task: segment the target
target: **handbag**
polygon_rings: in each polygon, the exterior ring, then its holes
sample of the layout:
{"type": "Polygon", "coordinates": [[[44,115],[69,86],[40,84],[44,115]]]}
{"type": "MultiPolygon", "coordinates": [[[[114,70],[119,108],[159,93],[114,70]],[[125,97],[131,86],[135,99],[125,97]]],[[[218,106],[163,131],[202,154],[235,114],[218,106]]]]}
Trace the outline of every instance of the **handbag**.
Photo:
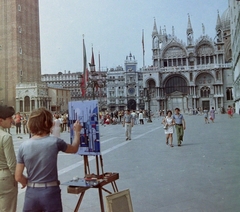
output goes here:
{"type": "Polygon", "coordinates": [[[167,129],[168,127],[168,125],[166,123],[163,128],[163,129],[167,129]]]}

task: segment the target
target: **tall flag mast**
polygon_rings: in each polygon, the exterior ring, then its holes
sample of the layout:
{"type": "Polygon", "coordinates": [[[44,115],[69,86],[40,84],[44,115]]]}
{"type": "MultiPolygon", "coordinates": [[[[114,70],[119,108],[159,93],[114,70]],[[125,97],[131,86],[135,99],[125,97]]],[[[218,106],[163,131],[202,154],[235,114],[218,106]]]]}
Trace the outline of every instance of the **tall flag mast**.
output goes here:
{"type": "Polygon", "coordinates": [[[143,70],[145,70],[145,53],[144,40],[144,28],[142,31],[142,43],[143,57],[143,70]]]}

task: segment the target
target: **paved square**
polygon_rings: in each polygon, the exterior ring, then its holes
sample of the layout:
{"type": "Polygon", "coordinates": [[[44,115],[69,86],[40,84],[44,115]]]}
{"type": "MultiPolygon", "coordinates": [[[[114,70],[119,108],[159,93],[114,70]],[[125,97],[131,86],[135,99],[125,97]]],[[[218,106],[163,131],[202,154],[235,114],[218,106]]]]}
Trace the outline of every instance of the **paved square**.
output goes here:
{"type": "MultiPolygon", "coordinates": [[[[172,148],[166,145],[164,131],[161,124],[161,118],[155,118],[152,123],[147,123],[134,126],[132,130],[132,141],[125,141],[124,128],[120,125],[115,125],[101,126],[101,145],[104,164],[104,172],[118,172],[120,175],[120,179],[116,181],[118,186],[119,190],[130,189],[131,197],[134,211],[139,212],[153,212],[206,211],[212,212],[215,211],[240,211],[240,159],[239,155],[240,151],[240,116],[235,114],[234,118],[230,119],[224,114],[217,114],[215,123],[205,124],[203,116],[195,115],[184,115],[187,123],[187,128],[185,132],[183,146],[177,147],[176,135],[174,133],[174,147],[172,148]]],[[[83,165],[82,156],[60,153],[58,161],[59,178],[61,182],[65,182],[71,179],[75,176],[83,177],[83,165]]],[[[89,189],[85,194],[82,204],[79,211],[86,212],[99,212],[100,210],[97,190],[93,189],[89,189]]],[[[74,211],[79,195],[67,194],[67,187],[62,185],[62,197],[63,207],[65,212],[74,211]]],[[[19,188],[18,203],[18,212],[22,211],[25,192],[19,188]]],[[[13,137],[16,153],[20,144],[27,138],[27,135],[23,135],[23,139],[19,139],[14,133],[12,128],[13,137]]],[[[95,173],[95,167],[94,158],[90,158],[91,173],[95,173]]],[[[60,135],[67,141],[69,140],[69,134],[65,132],[60,135]]],[[[103,193],[105,197],[108,193],[103,193]]]]}

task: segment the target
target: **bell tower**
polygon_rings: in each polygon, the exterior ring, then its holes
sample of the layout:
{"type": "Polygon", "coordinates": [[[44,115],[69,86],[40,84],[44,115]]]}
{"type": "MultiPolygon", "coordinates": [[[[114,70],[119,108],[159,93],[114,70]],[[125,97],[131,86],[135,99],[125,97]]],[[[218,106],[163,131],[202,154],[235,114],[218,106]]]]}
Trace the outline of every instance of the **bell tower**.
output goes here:
{"type": "Polygon", "coordinates": [[[0,0],[0,18],[1,22],[0,27],[0,75],[1,73],[0,82],[0,104],[5,104],[15,106],[16,90],[16,85],[19,83],[41,82],[41,73],[40,50],[40,42],[39,19],[39,0],[0,0]]]}

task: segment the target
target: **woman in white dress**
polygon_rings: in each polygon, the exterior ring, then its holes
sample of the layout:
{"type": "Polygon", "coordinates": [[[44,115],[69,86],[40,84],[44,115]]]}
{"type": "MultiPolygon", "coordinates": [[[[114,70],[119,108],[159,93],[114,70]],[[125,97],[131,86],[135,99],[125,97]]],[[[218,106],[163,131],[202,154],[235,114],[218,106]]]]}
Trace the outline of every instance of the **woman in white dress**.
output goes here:
{"type": "Polygon", "coordinates": [[[162,124],[163,122],[166,136],[166,143],[168,146],[168,144],[172,147],[173,147],[173,143],[172,145],[173,139],[174,121],[172,117],[172,111],[168,110],[167,112],[167,116],[163,119],[162,124]]]}
{"type": "Polygon", "coordinates": [[[54,135],[56,137],[60,138],[61,126],[60,127],[61,123],[61,122],[59,118],[59,115],[56,115],[55,118],[54,122],[53,120],[52,135],[54,135]]]}

